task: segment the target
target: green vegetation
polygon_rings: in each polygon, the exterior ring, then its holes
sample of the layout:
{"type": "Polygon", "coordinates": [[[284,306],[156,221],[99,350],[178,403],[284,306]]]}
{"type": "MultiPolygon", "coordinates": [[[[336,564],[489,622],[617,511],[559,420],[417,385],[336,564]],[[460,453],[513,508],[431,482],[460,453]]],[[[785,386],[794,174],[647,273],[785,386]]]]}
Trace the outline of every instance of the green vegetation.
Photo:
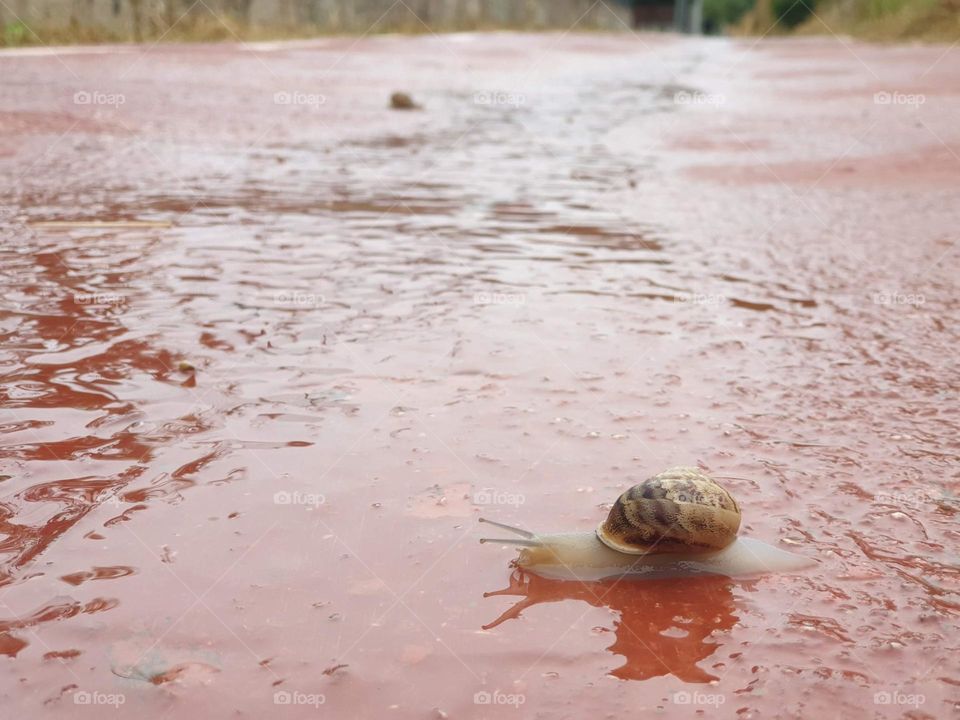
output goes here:
{"type": "Polygon", "coordinates": [[[756,0],[755,6],[745,14],[734,30],[741,34],[755,34],[780,33],[792,31],[801,34],[846,34],[867,39],[880,41],[914,39],[949,42],[960,39],[960,0],[823,0],[814,7],[815,0],[803,0],[791,9],[794,0],[756,0]]]}
{"type": "MultiPolygon", "coordinates": [[[[960,40],[960,0],[704,0],[703,13],[705,31],[712,34],[721,33],[756,35],[793,33],[804,34],[845,34],[878,41],[914,39],[943,42],[960,40]]],[[[147,12],[127,31],[85,25],[75,21],[57,27],[29,26],[20,21],[0,22],[0,48],[37,44],[63,44],[141,41],[208,42],[238,40],[255,41],[351,34],[349,29],[330,30],[308,21],[288,26],[256,26],[243,22],[226,12],[214,14],[207,10],[171,16],[147,12]]],[[[412,24],[407,14],[378,22],[376,31],[408,33],[428,32],[421,23],[412,24]]],[[[481,30],[488,26],[480,22],[474,29],[481,30]]],[[[586,24],[582,29],[600,29],[586,24]]]]}
{"type": "Polygon", "coordinates": [[[835,0],[817,12],[819,16],[800,26],[797,31],[807,33],[820,33],[830,31],[837,33],[845,33],[873,40],[887,40],[918,39],[933,41],[948,42],[960,39],[960,0],[858,0],[852,4],[835,0]]]}
{"type": "Polygon", "coordinates": [[[2,38],[0,38],[0,45],[5,46],[18,46],[23,44],[27,41],[28,31],[27,27],[21,22],[17,21],[6,24],[3,28],[2,38]]]}
{"type": "Polygon", "coordinates": [[[814,0],[772,0],[772,8],[773,14],[786,29],[793,29],[805,21],[812,15],[814,7],[814,0]]]}
{"type": "Polygon", "coordinates": [[[745,14],[753,8],[755,0],[704,0],[703,15],[705,30],[708,34],[722,33],[729,27],[737,24],[745,14]]]}
{"type": "Polygon", "coordinates": [[[135,41],[208,42],[236,40],[284,39],[314,36],[320,34],[315,28],[295,32],[284,29],[279,30],[242,27],[231,18],[208,14],[182,20],[171,27],[155,17],[147,18],[136,32],[123,32],[94,25],[87,26],[74,22],[62,26],[26,25],[19,21],[6,24],[0,37],[0,47],[15,47],[25,45],[64,45],[110,43],[135,41]]]}
{"type": "Polygon", "coordinates": [[[110,3],[90,0],[37,0],[15,3],[22,15],[17,16],[7,3],[0,0],[0,45],[58,44],[114,42],[275,40],[324,36],[352,36],[385,33],[420,34],[435,32],[514,29],[534,31],[566,30],[575,24],[578,31],[617,31],[630,23],[630,0],[609,0],[605,3],[583,0],[410,0],[408,4],[391,0],[303,0],[264,0],[258,13],[251,13],[251,0],[114,0],[110,3]]]}

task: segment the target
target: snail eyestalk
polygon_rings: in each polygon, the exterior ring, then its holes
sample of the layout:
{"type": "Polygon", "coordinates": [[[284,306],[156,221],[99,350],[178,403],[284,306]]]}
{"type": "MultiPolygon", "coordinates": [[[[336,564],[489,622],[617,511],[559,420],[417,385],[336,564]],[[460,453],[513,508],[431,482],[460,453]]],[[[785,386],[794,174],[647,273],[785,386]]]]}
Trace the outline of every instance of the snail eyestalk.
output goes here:
{"type": "Polygon", "coordinates": [[[482,544],[487,543],[496,543],[528,547],[541,547],[541,542],[534,540],[530,540],[510,538],[481,538],[479,542],[482,544]]]}
{"type": "Polygon", "coordinates": [[[480,522],[490,524],[494,526],[514,533],[521,536],[524,539],[514,538],[481,538],[479,543],[496,543],[527,547],[540,547],[542,544],[535,534],[526,530],[512,526],[482,518],[478,518],[480,522]]]}
{"type": "Polygon", "coordinates": [[[535,534],[529,531],[520,528],[489,520],[481,517],[478,522],[489,524],[514,533],[528,539],[532,539],[535,538],[535,534]]]}

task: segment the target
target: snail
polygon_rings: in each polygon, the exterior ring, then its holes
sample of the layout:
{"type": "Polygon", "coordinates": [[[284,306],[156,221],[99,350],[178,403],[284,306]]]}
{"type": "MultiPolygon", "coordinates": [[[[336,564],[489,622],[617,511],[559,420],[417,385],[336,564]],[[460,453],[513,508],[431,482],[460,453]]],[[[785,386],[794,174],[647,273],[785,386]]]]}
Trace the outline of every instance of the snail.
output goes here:
{"type": "Polygon", "coordinates": [[[811,559],[781,550],[758,540],[737,536],[741,519],[739,504],[725,488],[698,469],[679,467],[668,470],[626,490],[615,502],[606,518],[595,531],[541,534],[481,518],[484,522],[516,534],[517,538],[481,538],[480,543],[493,542],[521,546],[515,566],[547,578],[589,581],[623,577],[630,579],[708,574],[734,577],[799,570],[815,564],[811,559]]]}

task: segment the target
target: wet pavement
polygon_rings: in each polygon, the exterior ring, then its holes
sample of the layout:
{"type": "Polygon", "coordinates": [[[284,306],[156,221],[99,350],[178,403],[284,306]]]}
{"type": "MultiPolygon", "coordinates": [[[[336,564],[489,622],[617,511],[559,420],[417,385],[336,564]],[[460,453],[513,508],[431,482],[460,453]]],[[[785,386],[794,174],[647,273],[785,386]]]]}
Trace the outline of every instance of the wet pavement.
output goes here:
{"type": "Polygon", "coordinates": [[[280,44],[34,50],[0,53],[0,281],[2,288],[0,526],[0,700],[12,717],[151,717],[780,717],[951,717],[960,706],[958,520],[958,229],[960,222],[960,48],[868,45],[833,39],[738,41],[650,35],[502,34],[319,40],[280,44]],[[577,584],[511,573],[511,549],[477,545],[479,515],[540,531],[591,530],[621,490],[672,465],[699,464],[733,491],[744,511],[742,533],[820,561],[810,572],[737,581],[715,578],[577,584]],[[410,92],[420,110],[389,110],[393,91],[410,92]]]}

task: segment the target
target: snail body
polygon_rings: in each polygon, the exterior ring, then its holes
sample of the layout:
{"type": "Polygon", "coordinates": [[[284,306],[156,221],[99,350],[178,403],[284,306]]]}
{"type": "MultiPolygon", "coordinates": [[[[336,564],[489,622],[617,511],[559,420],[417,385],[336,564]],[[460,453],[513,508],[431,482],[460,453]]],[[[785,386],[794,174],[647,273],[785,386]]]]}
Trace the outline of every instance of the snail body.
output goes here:
{"type": "Polygon", "coordinates": [[[733,577],[798,570],[814,564],[807,558],[784,551],[757,540],[737,536],[740,524],[740,507],[727,490],[696,468],[673,468],[629,489],[618,498],[605,521],[593,532],[540,534],[487,520],[480,520],[516,534],[517,538],[497,539],[483,538],[480,542],[498,542],[522,547],[515,565],[544,577],[558,579],[598,580],[615,577],[644,578],[709,574],[733,577]]]}

